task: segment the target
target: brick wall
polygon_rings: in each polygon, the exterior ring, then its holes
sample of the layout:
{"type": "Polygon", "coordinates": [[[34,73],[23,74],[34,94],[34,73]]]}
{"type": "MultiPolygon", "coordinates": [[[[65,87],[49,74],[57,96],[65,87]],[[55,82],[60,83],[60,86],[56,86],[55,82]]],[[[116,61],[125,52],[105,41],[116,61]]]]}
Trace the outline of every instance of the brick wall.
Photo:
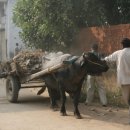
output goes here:
{"type": "Polygon", "coordinates": [[[109,54],[116,50],[121,49],[121,45],[120,43],[122,39],[122,38],[126,37],[130,38],[130,24],[125,24],[123,25],[124,24],[120,25],[98,27],[85,28],[81,30],[76,40],[76,42],[77,44],[71,48],[71,51],[75,53],[79,52],[88,51],[90,48],[91,44],[96,42],[99,43],[100,47],[100,50],[102,53],[109,54]]]}

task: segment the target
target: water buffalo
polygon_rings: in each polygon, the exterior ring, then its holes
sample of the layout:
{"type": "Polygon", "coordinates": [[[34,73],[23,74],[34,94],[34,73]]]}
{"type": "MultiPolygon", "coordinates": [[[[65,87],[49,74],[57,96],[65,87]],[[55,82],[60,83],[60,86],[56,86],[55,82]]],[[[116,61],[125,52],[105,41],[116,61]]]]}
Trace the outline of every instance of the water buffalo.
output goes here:
{"type": "MultiPolygon", "coordinates": [[[[81,117],[78,107],[79,100],[82,84],[84,79],[87,74],[94,75],[99,74],[108,70],[108,67],[105,61],[101,61],[97,56],[90,52],[86,53],[83,53],[82,55],[72,62],[71,61],[71,65],[65,69],[62,69],[52,74],[49,74],[44,77],[44,79],[46,86],[47,86],[51,102],[52,109],[53,107],[54,109],[56,105],[57,107],[56,101],[59,97],[60,95],[61,97],[62,102],[60,110],[61,115],[65,116],[66,114],[65,101],[66,103],[66,96],[65,92],[70,93],[68,94],[73,95],[74,113],[75,117],[80,119],[81,117]]],[[[69,64],[69,61],[68,62],[69,64]]]]}

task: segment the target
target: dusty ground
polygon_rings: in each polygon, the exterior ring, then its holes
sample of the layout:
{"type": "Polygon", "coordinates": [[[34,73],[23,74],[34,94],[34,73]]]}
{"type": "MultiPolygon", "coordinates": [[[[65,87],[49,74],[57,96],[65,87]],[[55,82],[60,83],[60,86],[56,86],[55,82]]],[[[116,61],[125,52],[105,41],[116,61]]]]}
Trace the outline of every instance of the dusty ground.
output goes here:
{"type": "Polygon", "coordinates": [[[126,109],[118,108],[114,108],[110,106],[105,108],[101,107],[99,104],[95,104],[92,106],[85,106],[82,102],[79,106],[80,111],[83,117],[83,119],[75,119],[73,115],[73,109],[72,102],[68,97],[67,104],[67,110],[68,116],[64,117],[60,116],[59,111],[54,112],[50,109],[49,98],[47,93],[45,93],[41,96],[36,96],[36,91],[30,89],[26,89],[20,90],[19,98],[19,102],[16,104],[9,103],[6,98],[5,93],[5,85],[4,80],[0,81],[0,130],[130,130],[130,125],[128,125],[128,110],[126,109]]]}

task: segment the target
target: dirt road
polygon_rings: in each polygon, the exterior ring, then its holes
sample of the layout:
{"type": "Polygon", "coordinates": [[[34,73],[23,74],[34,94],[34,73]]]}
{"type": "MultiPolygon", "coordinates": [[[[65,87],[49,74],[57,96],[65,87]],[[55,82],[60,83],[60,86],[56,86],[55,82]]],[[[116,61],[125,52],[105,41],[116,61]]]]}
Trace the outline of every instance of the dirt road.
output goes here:
{"type": "Polygon", "coordinates": [[[47,93],[45,93],[41,96],[37,96],[35,91],[30,89],[26,89],[20,90],[19,98],[19,102],[16,104],[9,103],[6,98],[5,93],[5,83],[2,79],[0,82],[0,130],[130,130],[130,125],[128,125],[128,113],[127,109],[122,109],[114,108],[110,107],[104,108],[97,104],[98,105],[90,106],[85,106],[82,102],[79,106],[80,112],[82,113],[83,119],[75,119],[73,115],[73,108],[71,99],[68,98],[67,103],[67,112],[68,116],[64,117],[60,116],[59,111],[55,111],[55,112],[50,109],[49,98],[47,93]]]}

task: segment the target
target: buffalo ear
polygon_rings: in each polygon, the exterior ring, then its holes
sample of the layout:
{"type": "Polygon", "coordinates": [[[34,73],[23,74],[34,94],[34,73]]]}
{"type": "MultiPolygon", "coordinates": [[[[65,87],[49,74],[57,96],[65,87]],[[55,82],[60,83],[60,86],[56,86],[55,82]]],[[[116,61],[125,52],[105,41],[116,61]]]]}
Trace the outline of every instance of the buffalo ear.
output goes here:
{"type": "Polygon", "coordinates": [[[83,66],[87,57],[88,57],[86,53],[84,53],[82,54],[83,58],[82,61],[80,61],[81,68],[83,66]]]}

